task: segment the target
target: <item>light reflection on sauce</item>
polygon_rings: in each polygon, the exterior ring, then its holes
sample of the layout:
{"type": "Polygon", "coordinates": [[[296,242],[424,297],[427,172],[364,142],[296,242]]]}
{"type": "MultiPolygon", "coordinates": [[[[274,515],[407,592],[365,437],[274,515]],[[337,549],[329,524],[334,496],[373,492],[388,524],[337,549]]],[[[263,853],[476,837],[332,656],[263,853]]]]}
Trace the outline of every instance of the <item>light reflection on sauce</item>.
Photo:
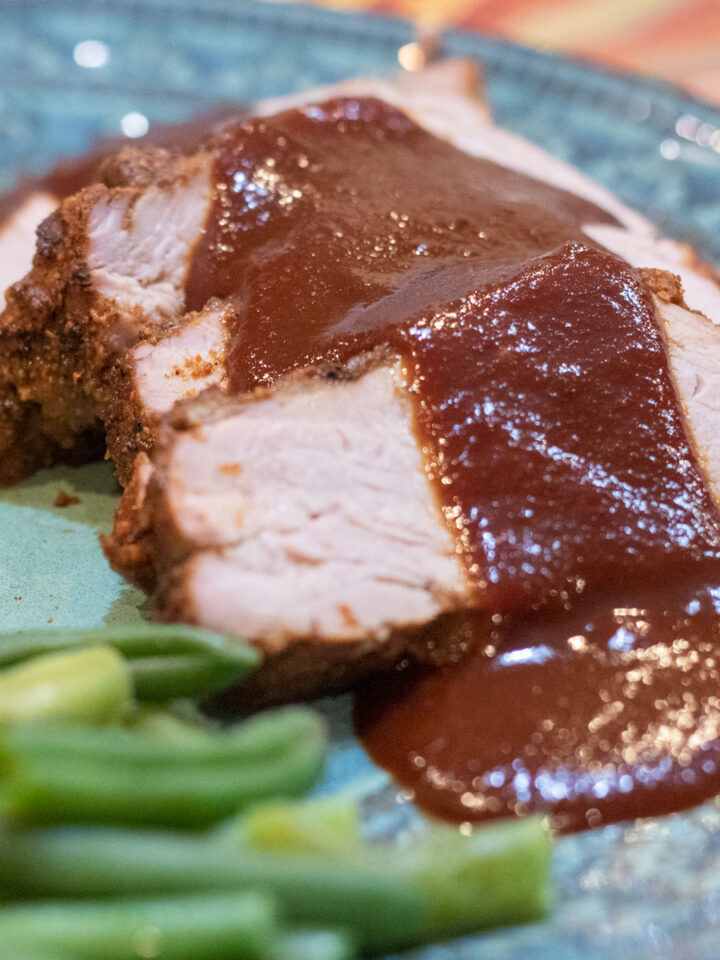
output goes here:
{"type": "MultiPolygon", "coordinates": [[[[458,663],[435,670],[405,663],[361,691],[356,704],[356,727],[372,756],[412,789],[418,804],[446,819],[471,821],[536,811],[550,814],[557,829],[568,830],[689,807],[720,791],[720,639],[716,588],[677,586],[655,591],[619,587],[572,612],[547,610],[510,619],[494,631],[493,644],[482,646],[458,663]],[[638,607],[639,614],[612,608],[617,596],[638,607]]],[[[707,571],[711,579],[719,574],[714,564],[707,571]]]]}

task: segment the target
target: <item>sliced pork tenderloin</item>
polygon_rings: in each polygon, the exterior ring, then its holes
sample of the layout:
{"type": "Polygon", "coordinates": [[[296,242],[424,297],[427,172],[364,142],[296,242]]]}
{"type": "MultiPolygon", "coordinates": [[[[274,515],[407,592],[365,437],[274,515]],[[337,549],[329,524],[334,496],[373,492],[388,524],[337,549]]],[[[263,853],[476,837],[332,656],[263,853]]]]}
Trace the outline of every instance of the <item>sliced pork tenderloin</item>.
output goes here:
{"type": "MultiPolygon", "coordinates": [[[[0,316],[0,419],[0,483],[11,482],[39,467],[85,448],[87,435],[97,436],[100,425],[106,424],[109,456],[115,461],[120,482],[127,483],[135,454],[151,446],[158,399],[165,395],[171,377],[186,384],[176,395],[186,397],[192,380],[196,388],[225,381],[222,369],[210,370],[209,364],[222,365],[222,350],[218,350],[216,311],[204,312],[209,331],[184,311],[183,283],[192,249],[200,236],[211,200],[211,156],[201,145],[238,115],[238,108],[227,108],[201,122],[160,131],[159,144],[178,144],[186,156],[162,148],[126,149],[100,166],[96,153],[83,165],[84,177],[97,174],[103,181],[66,199],[40,231],[33,270],[10,290],[6,309],[0,316]],[[200,351],[183,359],[186,374],[193,367],[194,376],[175,377],[175,349],[191,348],[190,339],[199,336],[200,351]],[[175,337],[187,325],[190,332],[164,349],[152,350],[164,336],[175,337]]],[[[385,96],[409,108],[432,129],[446,130],[450,117],[467,132],[487,124],[488,114],[480,96],[478,70],[467,61],[453,61],[430,68],[421,76],[401,77],[397,83],[369,78],[322,90],[322,97],[351,88],[356,94],[385,96]]],[[[8,286],[31,259],[28,243],[34,219],[52,210],[57,195],[63,195],[77,170],[68,167],[45,199],[30,191],[28,203],[15,213],[9,238],[22,234],[24,241],[2,288],[8,286]]],[[[251,111],[262,115],[317,98],[312,91],[301,95],[256,104],[251,111]]]]}
{"type": "MultiPolygon", "coordinates": [[[[267,656],[253,699],[269,689],[273,700],[342,684],[426,634],[426,625],[441,621],[455,629],[475,603],[444,516],[425,475],[425,463],[413,426],[404,382],[397,366],[382,365],[328,379],[312,369],[249,396],[234,398],[215,392],[171,412],[151,463],[144,458],[123,502],[115,535],[105,545],[113,565],[155,591],[159,616],[199,623],[249,637],[267,656]],[[421,486],[431,524],[427,528],[414,511],[419,497],[407,489],[410,481],[421,486]],[[387,437],[398,457],[387,470],[383,443],[387,437]],[[442,577],[438,560],[452,561],[442,577]]],[[[685,338],[671,329],[695,317],[683,305],[680,288],[671,274],[658,269],[646,278],[657,294],[668,340],[685,338]]],[[[686,252],[638,227],[635,234],[627,227],[614,227],[620,242],[658,251],[658,263],[686,266],[686,252]]],[[[686,359],[682,348],[673,356],[678,384],[692,365],[693,341],[686,359]]],[[[312,307],[320,313],[333,302],[333,287],[321,281],[326,298],[312,307]]],[[[700,426],[694,440],[707,470],[710,466],[700,426]]],[[[720,317],[720,295],[710,282],[705,294],[720,317]]],[[[313,312],[293,307],[317,336],[313,312]]],[[[301,222],[292,242],[298,244],[314,225],[301,222]]],[[[272,288],[275,272],[267,269],[261,279],[272,288]]],[[[287,289],[277,304],[278,313],[286,309],[287,289]]],[[[689,397],[685,407],[691,420],[695,410],[689,397]]],[[[296,275],[287,269],[281,275],[294,281],[296,275]]],[[[285,327],[292,342],[295,326],[285,327]]],[[[267,310],[262,322],[277,316],[267,310]]],[[[235,332],[234,349],[243,344],[235,332]]]]}
{"type": "MultiPolygon", "coordinates": [[[[68,445],[102,420],[121,481],[129,483],[107,551],[115,567],[157,590],[158,614],[248,635],[268,656],[264,677],[281,677],[274,700],[340,685],[426,635],[427,624],[457,622],[470,605],[469,586],[425,472],[398,363],[377,362],[337,375],[308,370],[252,397],[225,397],[229,308],[211,301],[197,314],[185,313],[184,282],[191,255],[203,230],[211,200],[211,152],[201,150],[183,159],[160,151],[124,154],[106,168],[105,181],[66,202],[42,228],[35,268],[11,293],[3,325],[16,363],[8,385],[38,417],[43,437],[53,428],[56,443],[68,445]],[[27,356],[46,357],[33,373],[27,356]],[[149,461],[163,415],[159,448],[149,461]],[[209,385],[213,394],[187,400],[209,385]],[[27,342],[24,362],[17,348],[27,342]]],[[[616,216],[622,226],[609,228],[602,242],[642,266],[682,267],[701,292],[707,312],[717,317],[715,284],[696,272],[683,248],[656,239],[647,223],[579,175],[569,180],[566,166],[491,127],[476,113],[473,120],[454,120],[448,133],[468,151],[521,168],[525,162],[535,177],[573,189],[616,216]]],[[[718,344],[710,322],[688,311],[665,275],[655,278],[673,369],[700,456],[709,474],[714,471],[711,398],[696,386],[706,376],[693,355],[699,337],[713,356],[718,344]]]]}
{"type": "MultiPolygon", "coordinates": [[[[55,210],[60,202],[99,180],[104,162],[119,152],[129,142],[123,137],[102,138],[84,155],[59,160],[45,175],[22,179],[13,189],[0,196],[0,311],[4,310],[6,289],[21,278],[31,268],[36,246],[36,231],[39,224],[55,210]]],[[[235,105],[227,105],[182,123],[153,125],[141,142],[142,146],[169,148],[186,153],[194,152],[210,135],[243,118],[248,114],[248,108],[235,105]]]]}
{"type": "Polygon", "coordinates": [[[156,562],[173,567],[172,588],[161,587],[160,609],[172,617],[178,615],[250,636],[270,652],[301,635],[352,641],[407,625],[419,625],[462,603],[466,587],[451,537],[436,508],[412,426],[412,413],[400,366],[381,364],[368,372],[347,378],[302,375],[266,395],[220,403],[218,419],[183,412],[187,426],[174,432],[167,454],[159,459],[150,502],[160,543],[156,562]]]}

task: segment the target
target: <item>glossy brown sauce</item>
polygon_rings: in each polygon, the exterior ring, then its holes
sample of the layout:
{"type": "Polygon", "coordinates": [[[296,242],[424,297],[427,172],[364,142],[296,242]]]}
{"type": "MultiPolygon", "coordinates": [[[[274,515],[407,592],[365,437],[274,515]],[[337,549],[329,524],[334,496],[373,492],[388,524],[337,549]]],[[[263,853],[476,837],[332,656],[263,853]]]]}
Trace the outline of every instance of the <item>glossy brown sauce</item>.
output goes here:
{"type": "Polygon", "coordinates": [[[186,306],[197,310],[214,295],[235,303],[237,323],[228,363],[231,385],[237,392],[272,382],[288,371],[320,361],[345,359],[381,344],[402,358],[428,474],[472,585],[474,613],[464,615],[457,632],[472,634],[476,647],[456,664],[435,670],[404,664],[357,694],[357,729],[370,754],[411,789],[421,806],[452,819],[469,820],[541,809],[566,828],[684,807],[719,790],[720,659],[720,521],[688,442],[650,292],[633,269],[588,240],[579,227],[610,217],[584,200],[458,151],[421,130],[400,112],[374,100],[345,99],[235,126],[214,147],[216,202],[188,273],[186,306]]]}

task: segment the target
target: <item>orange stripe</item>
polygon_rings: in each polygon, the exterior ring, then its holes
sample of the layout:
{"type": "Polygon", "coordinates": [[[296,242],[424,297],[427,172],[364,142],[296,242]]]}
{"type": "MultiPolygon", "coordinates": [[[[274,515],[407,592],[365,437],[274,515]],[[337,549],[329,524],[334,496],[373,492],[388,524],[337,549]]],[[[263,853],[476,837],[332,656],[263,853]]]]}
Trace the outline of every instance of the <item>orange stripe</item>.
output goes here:
{"type": "Polygon", "coordinates": [[[637,24],[643,25],[673,4],[675,0],[635,0],[631,3],[626,0],[577,0],[571,4],[546,4],[529,12],[527,16],[512,24],[510,33],[522,42],[533,46],[551,49],[575,49],[586,44],[590,37],[594,43],[613,43],[614,37],[637,24]]]}
{"type": "Polygon", "coordinates": [[[442,25],[452,25],[460,19],[470,4],[471,0],[394,0],[393,7],[396,13],[414,20],[420,23],[442,25]]]}
{"type": "MultiPolygon", "coordinates": [[[[508,19],[517,16],[522,17],[523,11],[534,5],[531,0],[475,0],[475,2],[467,12],[459,24],[463,27],[491,32],[507,32],[506,25],[508,19]]],[[[564,4],[565,0],[550,0],[550,3],[564,4]]]]}
{"type": "Polygon", "coordinates": [[[712,63],[718,62],[715,54],[720,55],[720,5],[714,0],[687,0],[680,7],[676,4],[666,15],[648,24],[640,24],[618,36],[612,44],[607,45],[591,42],[578,47],[578,51],[620,66],[650,71],[669,76],[680,75],[687,70],[687,62],[680,65],[677,61],[679,57],[697,58],[700,71],[708,60],[712,63]]]}

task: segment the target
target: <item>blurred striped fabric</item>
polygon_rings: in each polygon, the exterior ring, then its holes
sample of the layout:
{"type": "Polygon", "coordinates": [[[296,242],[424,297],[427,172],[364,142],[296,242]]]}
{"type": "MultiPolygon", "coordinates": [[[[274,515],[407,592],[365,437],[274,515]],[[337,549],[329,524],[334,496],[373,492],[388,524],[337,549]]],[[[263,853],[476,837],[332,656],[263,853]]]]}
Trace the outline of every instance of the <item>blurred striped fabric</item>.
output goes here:
{"type": "Polygon", "coordinates": [[[376,13],[388,13],[413,18],[423,26],[447,26],[498,34],[528,46],[570,54],[630,71],[654,75],[678,84],[704,99],[720,103],[720,0],[324,0],[326,5],[344,9],[361,9],[376,13]]]}

